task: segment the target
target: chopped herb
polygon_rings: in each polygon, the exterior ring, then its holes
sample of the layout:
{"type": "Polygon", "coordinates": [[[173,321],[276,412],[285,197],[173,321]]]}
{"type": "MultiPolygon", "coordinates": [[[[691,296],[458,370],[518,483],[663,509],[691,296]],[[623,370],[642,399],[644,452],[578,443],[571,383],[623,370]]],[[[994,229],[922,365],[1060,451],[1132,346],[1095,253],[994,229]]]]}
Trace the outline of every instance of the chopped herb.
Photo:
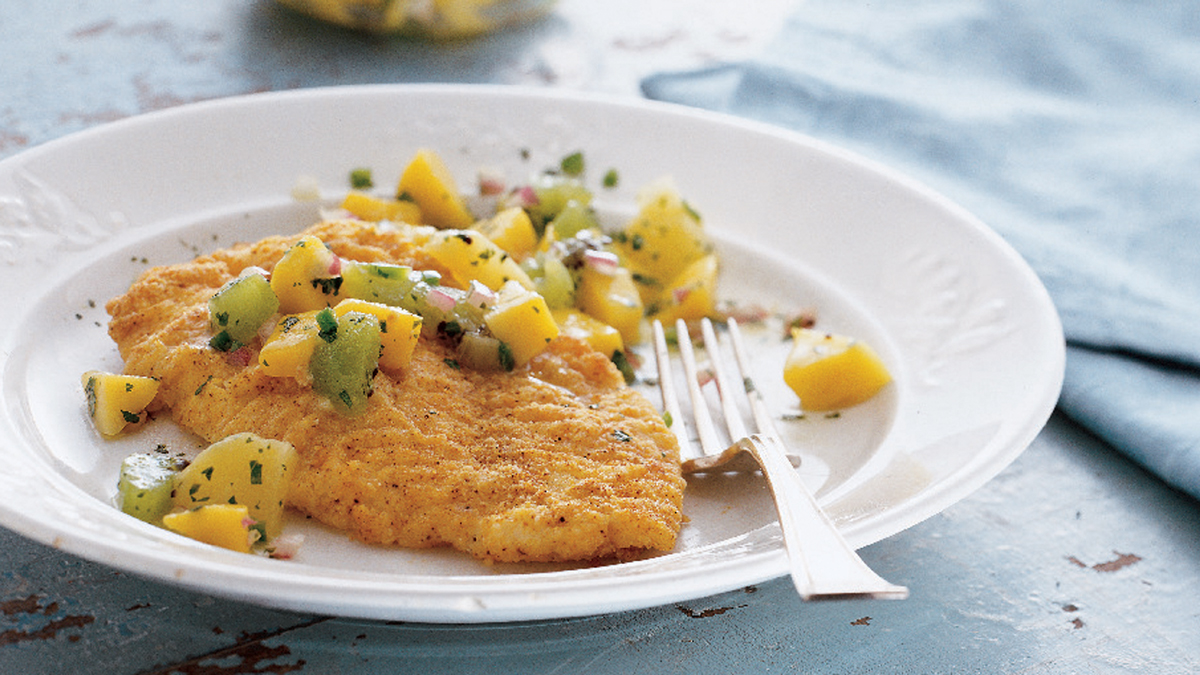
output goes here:
{"type": "Polygon", "coordinates": [[[313,279],[311,282],[313,287],[320,290],[323,294],[336,296],[343,282],[343,278],[339,276],[338,277],[313,279]]]}
{"type": "Polygon", "coordinates": [[[624,431],[619,429],[615,429],[611,434],[614,439],[620,442],[631,442],[633,439],[631,435],[624,431]]]}
{"type": "Polygon", "coordinates": [[[215,468],[210,466],[201,472],[205,479],[211,481],[214,469],[215,468]]]}
{"type": "Polygon", "coordinates": [[[619,177],[618,172],[614,169],[609,169],[605,174],[602,181],[603,188],[613,188],[617,186],[619,182],[619,177]]]}
{"type": "Polygon", "coordinates": [[[338,395],[338,397],[343,404],[348,408],[353,408],[353,401],[351,395],[345,390],[341,390],[338,395]]]}
{"type": "Polygon", "coordinates": [[[134,424],[140,421],[139,415],[125,410],[121,410],[121,414],[125,422],[129,423],[134,424]]]}
{"type": "Polygon", "coordinates": [[[669,411],[664,411],[662,415],[662,420],[663,418],[664,423],[668,428],[672,427],[673,423],[673,418],[669,411]]]}
{"type": "Polygon", "coordinates": [[[252,524],[248,526],[248,531],[254,534],[254,542],[266,541],[267,537],[265,523],[256,521],[252,524]]]}
{"type": "Polygon", "coordinates": [[[457,370],[460,368],[459,364],[456,360],[449,358],[444,358],[444,363],[451,368],[457,370]]]}
{"type": "Polygon", "coordinates": [[[460,324],[456,321],[455,320],[444,322],[438,326],[443,334],[449,337],[456,337],[460,335],[464,332],[460,324]]]}
{"type": "Polygon", "coordinates": [[[229,316],[228,312],[217,312],[215,316],[218,325],[223,327],[228,325],[229,316]]]}
{"type": "Polygon", "coordinates": [[[131,383],[126,383],[125,386],[125,390],[127,393],[133,391],[134,387],[135,386],[131,383]]]}
{"type": "MultiPolygon", "coordinates": [[[[209,375],[205,381],[198,386],[193,395],[200,395],[209,382],[213,379],[213,375],[209,375]]],[[[89,399],[90,401],[93,399],[89,399]]]]}
{"type": "Polygon", "coordinates": [[[300,323],[300,318],[293,315],[289,315],[283,319],[280,325],[281,333],[286,333],[298,324],[300,323]]]}
{"type": "Polygon", "coordinates": [[[337,321],[333,313],[330,309],[326,308],[319,312],[316,316],[317,323],[319,327],[318,336],[327,343],[332,343],[337,337],[338,328],[337,321]]]}
{"type": "Polygon", "coordinates": [[[211,338],[208,345],[215,350],[224,352],[233,351],[242,345],[231,337],[227,331],[222,330],[211,338]]]}
{"type": "Polygon", "coordinates": [[[356,168],[350,172],[350,183],[352,188],[357,189],[368,189],[374,186],[371,168],[356,168]]]}
{"type": "Polygon", "coordinates": [[[250,470],[250,484],[255,485],[261,485],[263,482],[262,476],[263,464],[256,460],[250,460],[249,466],[250,470]]]}
{"type": "Polygon", "coordinates": [[[397,193],[396,199],[400,201],[411,202],[415,202],[415,200],[411,194],[406,191],[397,193]]]}
{"type": "Polygon", "coordinates": [[[585,166],[584,158],[582,152],[575,152],[561,159],[560,166],[561,172],[569,176],[579,176],[584,172],[585,166]]]}
{"type": "Polygon", "coordinates": [[[756,387],[752,379],[748,376],[743,378],[743,382],[744,390],[748,393],[752,393],[756,391],[756,387]]]}
{"type": "Polygon", "coordinates": [[[621,373],[627,385],[632,384],[636,381],[636,374],[625,353],[621,350],[615,350],[611,356],[611,360],[621,373]]]}
{"type": "Polygon", "coordinates": [[[646,286],[657,286],[661,285],[661,282],[655,278],[639,273],[635,272],[631,275],[634,282],[646,286]]]}
{"type": "Polygon", "coordinates": [[[698,211],[695,210],[687,201],[683,201],[682,205],[685,210],[695,221],[700,222],[702,218],[698,211]]]}
{"type": "Polygon", "coordinates": [[[509,346],[505,342],[500,342],[498,349],[498,356],[501,367],[507,372],[511,372],[515,367],[515,359],[509,346]]]}
{"type": "Polygon", "coordinates": [[[473,238],[469,235],[465,233],[461,233],[453,235],[462,241],[466,244],[470,245],[473,241],[473,238]]]}
{"type": "Polygon", "coordinates": [[[630,242],[631,248],[635,251],[641,250],[644,245],[644,238],[640,235],[635,234],[631,237],[630,242]]]}
{"type": "Polygon", "coordinates": [[[197,492],[198,492],[200,488],[200,484],[197,483],[192,485],[189,489],[189,496],[194,497],[197,492]]]}

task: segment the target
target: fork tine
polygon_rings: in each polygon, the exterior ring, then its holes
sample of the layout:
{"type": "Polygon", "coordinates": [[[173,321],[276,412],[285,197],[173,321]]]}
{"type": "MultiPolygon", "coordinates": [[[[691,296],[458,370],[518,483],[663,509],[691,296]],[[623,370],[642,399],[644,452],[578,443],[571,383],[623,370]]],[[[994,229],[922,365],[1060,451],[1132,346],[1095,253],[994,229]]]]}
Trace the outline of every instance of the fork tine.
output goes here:
{"type": "Polygon", "coordinates": [[[702,391],[695,354],[690,335],[685,322],[680,318],[676,323],[677,340],[692,408],[692,416],[695,429],[698,435],[703,455],[717,455],[726,447],[717,434],[702,391]]]}
{"type": "Polygon", "coordinates": [[[701,323],[704,344],[709,357],[711,367],[714,372],[719,394],[719,399],[728,432],[732,440],[740,439],[748,435],[739,410],[737,406],[736,391],[731,382],[723,365],[725,359],[720,357],[721,351],[712,323],[708,318],[704,318],[701,323]]]}
{"type": "Polygon", "coordinates": [[[730,338],[739,372],[742,376],[744,390],[750,402],[751,409],[755,424],[759,432],[780,438],[761,393],[754,384],[750,376],[749,361],[745,348],[740,329],[736,319],[730,318],[727,322],[730,338]]]}
{"type": "Polygon", "coordinates": [[[690,443],[687,433],[674,382],[674,376],[670,368],[669,350],[666,340],[663,327],[660,321],[655,320],[652,325],[654,346],[660,393],[662,397],[663,408],[667,417],[666,422],[676,436],[681,452],[690,447],[690,443]]]}

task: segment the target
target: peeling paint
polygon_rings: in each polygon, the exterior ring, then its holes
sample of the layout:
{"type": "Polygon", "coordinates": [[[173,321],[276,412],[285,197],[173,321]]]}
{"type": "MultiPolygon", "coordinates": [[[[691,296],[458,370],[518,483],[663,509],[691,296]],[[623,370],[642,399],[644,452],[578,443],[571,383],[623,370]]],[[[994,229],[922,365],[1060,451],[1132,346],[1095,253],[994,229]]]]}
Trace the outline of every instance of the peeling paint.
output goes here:
{"type": "Polygon", "coordinates": [[[1107,573],[1115,572],[1130,566],[1142,560],[1142,557],[1131,553],[1124,553],[1114,550],[1113,554],[1118,557],[1112,560],[1091,565],[1084,562],[1076,556],[1067,556],[1066,560],[1077,567],[1085,569],[1089,568],[1098,572],[1107,573]]]}
{"type": "Polygon", "coordinates": [[[1117,557],[1116,559],[1094,565],[1093,569],[1100,572],[1113,572],[1118,571],[1134,564],[1142,560],[1140,556],[1129,553],[1121,553],[1114,550],[1113,552],[1117,557]]]}
{"type": "MultiPolygon", "coordinates": [[[[38,628],[29,630],[11,629],[0,632],[0,647],[25,642],[56,639],[61,631],[73,628],[82,628],[95,622],[95,617],[88,615],[67,615],[50,621],[38,628]]],[[[48,617],[58,613],[59,605],[56,601],[44,604],[39,596],[31,595],[24,598],[19,598],[0,602],[0,610],[5,616],[12,617],[22,614],[32,616],[42,615],[48,617]]],[[[73,643],[81,638],[78,634],[70,634],[66,638],[73,643]]]]}
{"type": "Polygon", "coordinates": [[[279,675],[302,671],[306,664],[305,659],[297,659],[291,663],[269,663],[291,655],[291,650],[287,645],[269,646],[265,642],[294,630],[308,627],[324,622],[327,618],[320,618],[302,624],[278,630],[243,634],[234,644],[175,664],[155,667],[142,675],[230,675],[267,674],[279,675]]]}
{"type": "Polygon", "coordinates": [[[868,616],[864,616],[850,623],[851,626],[869,626],[872,619],[872,617],[868,616]]]}
{"type": "Polygon", "coordinates": [[[724,614],[735,609],[747,607],[746,604],[697,610],[681,605],[676,606],[677,609],[692,618],[708,618],[724,614]]]}

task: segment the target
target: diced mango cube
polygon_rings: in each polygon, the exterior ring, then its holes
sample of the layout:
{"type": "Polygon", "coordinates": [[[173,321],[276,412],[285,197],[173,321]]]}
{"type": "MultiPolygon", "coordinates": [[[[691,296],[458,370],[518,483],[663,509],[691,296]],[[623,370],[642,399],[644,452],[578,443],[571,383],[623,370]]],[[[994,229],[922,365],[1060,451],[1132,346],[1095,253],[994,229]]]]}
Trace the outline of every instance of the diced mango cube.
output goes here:
{"type": "Polygon", "coordinates": [[[145,409],[158,393],[159,382],[153,378],[93,371],[87,371],[82,377],[87,403],[88,414],[97,430],[104,436],[114,436],[120,433],[130,424],[137,424],[145,420],[145,409]]]}
{"type": "Polygon", "coordinates": [[[250,517],[246,506],[230,504],[210,504],[192,510],[164,515],[163,525],[170,530],[201,542],[243,553],[249,553],[255,538],[250,529],[254,522],[250,517]]]}
{"type": "Polygon", "coordinates": [[[259,353],[259,364],[266,374],[275,377],[292,377],[301,382],[310,382],[309,366],[320,328],[316,319],[318,310],[296,314],[290,314],[282,317],[264,344],[259,353]]]}
{"type": "Polygon", "coordinates": [[[422,317],[399,308],[358,299],[345,299],[332,310],[338,318],[349,312],[354,311],[375,316],[380,322],[381,351],[379,358],[379,366],[386,370],[397,370],[405,368],[409,363],[421,332],[422,317]]]}
{"type": "Polygon", "coordinates": [[[576,289],[576,301],[578,308],[600,321],[617,329],[626,344],[638,344],[644,308],[638,289],[629,269],[619,268],[612,274],[587,266],[580,271],[579,282],[576,289]]]}
{"type": "Polygon", "coordinates": [[[891,376],[882,360],[865,342],[845,336],[804,328],[794,328],[792,332],[794,343],[784,365],[784,380],[799,397],[802,409],[813,411],[828,411],[851,407],[870,399],[891,381],[891,376]]]}
{"type": "Polygon", "coordinates": [[[383,221],[401,222],[416,224],[422,222],[422,215],[420,207],[413,201],[397,199],[386,199],[367,194],[359,191],[351,191],[342,202],[341,207],[361,219],[374,222],[383,221]]]}
{"type": "Polygon", "coordinates": [[[318,237],[306,235],[290,248],[276,264],[271,275],[271,287],[279,301],[279,311],[286,314],[292,314],[319,309],[336,304],[341,282],[340,271],[341,261],[318,237]]]}
{"type": "Polygon", "coordinates": [[[424,223],[441,228],[465,228],[475,221],[464,200],[451,173],[439,155],[428,149],[420,149],[403,171],[397,189],[397,197],[402,200],[411,200],[420,207],[424,223]]]}
{"type": "Polygon", "coordinates": [[[283,441],[263,438],[251,433],[240,433],[228,437],[211,445],[196,456],[176,479],[174,504],[185,509],[214,504],[236,504],[248,510],[247,515],[264,525],[268,539],[277,536],[282,528],[289,478],[299,461],[298,454],[292,445],[283,441]]]}
{"type": "Polygon", "coordinates": [[[515,366],[523,365],[540,352],[558,335],[559,329],[544,299],[540,295],[525,288],[515,281],[509,281],[500,288],[498,302],[484,315],[484,322],[490,332],[505,345],[511,353],[515,366]]]}
{"type": "Polygon", "coordinates": [[[498,290],[509,280],[515,281],[527,289],[534,289],[533,282],[515,259],[484,235],[474,230],[443,230],[434,234],[425,245],[425,250],[452,273],[455,280],[464,287],[472,280],[478,281],[494,291],[498,290]]]}
{"type": "MultiPolygon", "coordinates": [[[[627,267],[648,282],[642,288],[648,293],[666,287],[692,263],[713,251],[712,243],[702,226],[699,216],[684,201],[671,181],[663,179],[646,187],[639,195],[639,212],[618,237],[618,247],[627,267]]],[[[643,296],[643,302],[649,302],[649,296],[643,296]]]]}
{"type": "Polygon", "coordinates": [[[610,357],[613,353],[624,349],[624,344],[620,332],[616,329],[581,311],[568,309],[559,309],[552,312],[554,318],[559,327],[561,334],[585,341],[595,349],[610,357]]]}
{"type": "Polygon", "coordinates": [[[650,306],[650,318],[660,320],[666,325],[672,325],[677,319],[692,320],[714,315],[716,311],[716,291],[718,272],[718,261],[715,253],[703,257],[688,265],[681,274],[672,281],[669,287],[661,291],[650,306]]]}
{"type": "Polygon", "coordinates": [[[522,208],[511,207],[501,211],[491,218],[478,224],[479,231],[502,249],[518,260],[522,260],[535,252],[538,245],[538,237],[528,213],[522,208]]]}

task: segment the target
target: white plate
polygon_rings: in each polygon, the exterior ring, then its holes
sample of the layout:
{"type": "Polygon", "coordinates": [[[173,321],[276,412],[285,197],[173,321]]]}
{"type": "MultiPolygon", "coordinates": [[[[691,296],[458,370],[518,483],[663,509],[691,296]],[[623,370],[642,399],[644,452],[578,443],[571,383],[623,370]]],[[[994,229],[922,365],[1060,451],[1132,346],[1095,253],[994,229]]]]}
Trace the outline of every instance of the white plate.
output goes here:
{"type": "MultiPolygon", "coordinates": [[[[596,567],[484,566],[452,551],[406,551],[362,546],[296,518],[288,526],[308,536],[300,559],[277,561],[210,548],[123,516],[110,505],[120,458],[163,442],[175,449],[193,449],[197,444],[165,422],[112,443],[100,440],[85,421],[79,375],[90,368],[120,369],[120,361],[105,331],[104,304],[149,264],[175,263],[234,241],[299,230],[317,218],[315,205],[293,201],[289,191],[301,175],[313,176],[330,199],[346,191],[348,171],[365,165],[389,183],[418,146],[437,148],[467,186],[482,166],[520,179],[582,149],[595,177],[616,167],[621,186],[598,196],[600,207],[629,211],[637,187],[669,173],[722,243],[724,295],[789,311],[815,307],[821,326],[865,337],[884,355],[897,379],[881,396],[834,419],[812,415],[783,424],[792,441],[805,449],[804,475],[851,542],[860,547],[898,532],[955,503],[999,472],[1029,444],[1052,412],[1061,382],[1065,351],[1057,315],[1036,276],[1004,242],[970,215],[916,183],[842,150],[778,129],[672,106],[541,91],[469,86],[385,86],[306,90],[218,100],[125,120],[47,144],[0,162],[0,355],[0,523],[33,539],[124,570],[215,594],[293,610],[368,618],[439,622],[483,622],[565,617],[653,606],[751,585],[786,573],[769,497],[758,477],[693,481],[686,494],[687,522],[675,551],[633,562],[596,567]]],[[[760,333],[756,377],[783,414],[795,404],[781,382],[782,341],[773,333],[760,333]]]]}

